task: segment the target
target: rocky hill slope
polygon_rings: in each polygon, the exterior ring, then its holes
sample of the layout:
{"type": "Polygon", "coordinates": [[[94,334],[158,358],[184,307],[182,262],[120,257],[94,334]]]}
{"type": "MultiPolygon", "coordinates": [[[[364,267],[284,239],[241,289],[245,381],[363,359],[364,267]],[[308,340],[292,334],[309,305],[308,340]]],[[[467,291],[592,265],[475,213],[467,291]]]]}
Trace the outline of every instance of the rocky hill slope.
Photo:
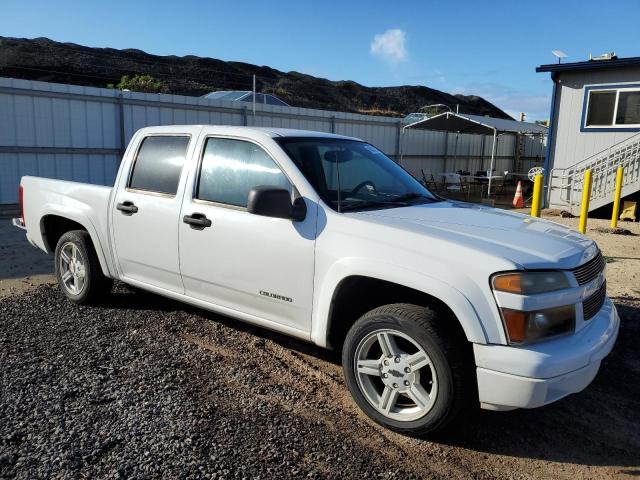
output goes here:
{"type": "Polygon", "coordinates": [[[0,76],[16,78],[101,87],[118,82],[122,75],[147,74],[163,82],[165,93],[200,96],[214,90],[251,90],[252,75],[256,74],[258,91],[276,94],[292,106],[331,110],[399,116],[418,110],[421,106],[438,103],[446,104],[455,110],[457,104],[460,112],[509,118],[507,114],[483,98],[476,96],[453,95],[423,86],[367,87],[352,81],[332,81],[293,71],[283,72],[264,66],[193,56],[158,56],[134,49],[93,48],[70,43],[61,43],[45,38],[23,39],[0,36],[0,76]]]}

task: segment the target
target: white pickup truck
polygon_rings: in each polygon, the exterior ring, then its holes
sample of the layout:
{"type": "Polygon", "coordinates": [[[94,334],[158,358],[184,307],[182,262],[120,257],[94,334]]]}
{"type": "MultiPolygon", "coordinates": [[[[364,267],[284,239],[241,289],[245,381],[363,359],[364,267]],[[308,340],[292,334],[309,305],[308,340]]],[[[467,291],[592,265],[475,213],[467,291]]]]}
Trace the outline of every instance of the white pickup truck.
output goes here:
{"type": "Polygon", "coordinates": [[[55,256],[55,269],[62,292],[74,303],[97,302],[111,289],[112,279],[327,347],[341,350],[346,383],[359,407],[373,419],[393,430],[418,435],[442,428],[464,408],[476,406],[494,410],[538,407],[584,389],[595,377],[602,359],[613,349],[620,323],[615,307],[606,295],[605,261],[594,241],[561,225],[502,210],[441,199],[376,148],[358,139],[316,132],[263,128],[212,126],[167,126],[144,128],[134,135],[124,156],[113,188],[32,177],[22,177],[20,191],[23,214],[13,222],[24,229],[31,244],[55,256]]]}

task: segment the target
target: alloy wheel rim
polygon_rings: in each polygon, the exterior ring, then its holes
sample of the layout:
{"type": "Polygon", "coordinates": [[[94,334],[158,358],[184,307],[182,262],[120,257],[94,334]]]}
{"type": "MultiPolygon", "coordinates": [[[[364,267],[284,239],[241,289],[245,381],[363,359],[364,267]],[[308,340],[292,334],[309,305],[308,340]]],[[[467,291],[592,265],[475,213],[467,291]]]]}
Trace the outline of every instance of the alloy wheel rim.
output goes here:
{"type": "Polygon", "coordinates": [[[61,283],[65,290],[73,295],[79,295],[84,289],[86,282],[86,269],[84,257],[76,245],[70,242],[66,242],[60,249],[59,267],[61,283]]]}
{"type": "Polygon", "coordinates": [[[400,421],[413,421],[423,417],[432,409],[437,395],[438,387],[437,375],[431,359],[423,348],[411,337],[399,331],[391,329],[382,329],[370,333],[362,339],[356,349],[354,361],[355,376],[359,388],[371,406],[385,417],[400,421]]]}

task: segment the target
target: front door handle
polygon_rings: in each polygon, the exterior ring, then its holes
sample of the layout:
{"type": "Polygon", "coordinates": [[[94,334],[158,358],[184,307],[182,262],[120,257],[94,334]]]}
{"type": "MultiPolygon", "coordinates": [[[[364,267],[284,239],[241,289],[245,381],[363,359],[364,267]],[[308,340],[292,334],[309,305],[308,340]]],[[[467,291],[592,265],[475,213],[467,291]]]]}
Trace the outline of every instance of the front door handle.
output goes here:
{"type": "Polygon", "coordinates": [[[138,212],[138,207],[133,204],[133,202],[127,201],[123,202],[116,205],[116,209],[120,211],[125,215],[129,215],[129,216],[138,212]]]}
{"type": "Polygon", "coordinates": [[[211,227],[212,223],[210,219],[207,218],[205,214],[199,213],[194,213],[190,215],[185,215],[183,218],[183,222],[190,225],[192,228],[196,229],[201,230],[208,227],[211,227]]]}

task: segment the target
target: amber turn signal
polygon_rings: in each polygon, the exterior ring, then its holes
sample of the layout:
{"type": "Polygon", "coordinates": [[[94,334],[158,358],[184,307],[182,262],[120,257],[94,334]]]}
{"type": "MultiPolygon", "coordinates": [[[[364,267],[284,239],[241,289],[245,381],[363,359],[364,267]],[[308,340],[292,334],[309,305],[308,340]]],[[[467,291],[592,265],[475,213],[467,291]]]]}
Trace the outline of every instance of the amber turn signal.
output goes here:
{"type": "Polygon", "coordinates": [[[518,274],[508,274],[496,276],[493,281],[494,288],[495,290],[518,294],[522,293],[521,274],[517,273],[518,274]]]}
{"type": "Polygon", "coordinates": [[[509,341],[518,343],[524,341],[526,336],[528,316],[525,312],[507,309],[502,309],[502,314],[509,341]]]}
{"type": "Polygon", "coordinates": [[[492,284],[494,291],[498,291],[523,295],[529,295],[554,291],[565,289],[570,287],[566,273],[559,271],[530,271],[528,272],[515,272],[501,273],[497,274],[492,277],[492,284]]]}

